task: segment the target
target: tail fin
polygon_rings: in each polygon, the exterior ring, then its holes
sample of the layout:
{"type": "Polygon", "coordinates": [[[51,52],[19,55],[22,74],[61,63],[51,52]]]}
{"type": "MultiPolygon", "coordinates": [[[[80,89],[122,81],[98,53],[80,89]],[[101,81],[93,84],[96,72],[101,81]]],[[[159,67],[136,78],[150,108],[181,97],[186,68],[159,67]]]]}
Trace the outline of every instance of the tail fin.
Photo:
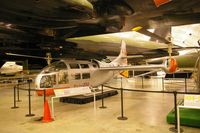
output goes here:
{"type": "Polygon", "coordinates": [[[123,66],[127,65],[127,57],[126,44],[124,40],[122,40],[121,43],[121,48],[120,53],[117,58],[112,61],[111,63],[115,65],[113,66],[123,66]]]}

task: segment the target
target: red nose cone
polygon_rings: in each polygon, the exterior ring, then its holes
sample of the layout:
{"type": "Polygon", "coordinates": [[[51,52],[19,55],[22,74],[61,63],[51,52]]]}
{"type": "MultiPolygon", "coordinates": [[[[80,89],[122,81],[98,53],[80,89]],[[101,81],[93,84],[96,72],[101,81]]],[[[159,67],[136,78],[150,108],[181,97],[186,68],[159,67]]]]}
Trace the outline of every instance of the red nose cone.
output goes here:
{"type": "Polygon", "coordinates": [[[176,71],[177,67],[177,63],[175,59],[173,58],[172,57],[169,61],[169,71],[170,73],[174,73],[176,71]]]}

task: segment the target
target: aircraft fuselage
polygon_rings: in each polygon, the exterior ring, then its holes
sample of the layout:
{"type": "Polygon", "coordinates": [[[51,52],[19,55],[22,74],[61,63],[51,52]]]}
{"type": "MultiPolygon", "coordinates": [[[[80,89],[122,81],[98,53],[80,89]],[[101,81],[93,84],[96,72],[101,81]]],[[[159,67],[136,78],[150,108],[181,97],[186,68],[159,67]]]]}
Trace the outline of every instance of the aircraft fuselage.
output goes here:
{"type": "MultiPolygon", "coordinates": [[[[36,88],[39,89],[59,89],[77,87],[88,86],[92,87],[96,87],[108,81],[113,77],[115,76],[116,72],[112,71],[100,71],[99,68],[99,64],[95,62],[83,61],[67,61],[63,60],[61,61],[55,62],[43,69],[41,73],[37,76],[36,81],[36,88]]],[[[105,63],[105,65],[109,65],[109,63],[105,63]]]]}

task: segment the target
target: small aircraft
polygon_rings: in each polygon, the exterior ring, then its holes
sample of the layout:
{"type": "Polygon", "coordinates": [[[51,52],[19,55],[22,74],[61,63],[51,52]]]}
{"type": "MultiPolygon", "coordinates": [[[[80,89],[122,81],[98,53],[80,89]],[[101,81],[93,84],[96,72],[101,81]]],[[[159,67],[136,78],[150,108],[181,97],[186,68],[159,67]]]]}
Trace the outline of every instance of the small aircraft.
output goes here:
{"type": "Polygon", "coordinates": [[[176,62],[177,61],[172,58],[171,58],[164,63],[163,64],[149,65],[145,65],[129,66],[127,63],[127,58],[126,45],[125,41],[122,40],[121,45],[121,50],[119,55],[112,62],[108,63],[103,62],[96,60],[88,61],[66,60],[61,60],[53,63],[43,69],[40,74],[37,75],[35,82],[38,95],[43,95],[43,91],[41,90],[46,90],[46,95],[48,96],[50,95],[54,95],[54,89],[65,89],[67,88],[72,89],[75,87],[82,87],[87,86],[91,88],[94,88],[107,82],[120,73],[123,73],[124,70],[133,70],[137,71],[146,70],[161,69],[168,73],[172,73],[176,71],[177,66],[176,62]]]}
{"type": "Polygon", "coordinates": [[[15,75],[15,74],[20,72],[23,71],[23,66],[15,64],[17,63],[15,62],[7,61],[9,62],[4,63],[0,70],[0,74],[5,75],[15,75]]]}

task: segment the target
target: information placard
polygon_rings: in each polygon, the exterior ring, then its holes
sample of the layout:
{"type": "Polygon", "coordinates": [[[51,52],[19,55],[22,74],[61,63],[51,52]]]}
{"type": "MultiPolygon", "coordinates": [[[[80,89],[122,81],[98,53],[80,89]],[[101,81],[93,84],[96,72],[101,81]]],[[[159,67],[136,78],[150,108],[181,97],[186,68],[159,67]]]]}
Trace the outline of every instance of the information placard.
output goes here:
{"type": "Polygon", "coordinates": [[[91,93],[91,91],[89,87],[88,86],[84,87],[77,87],[73,88],[59,89],[55,89],[54,92],[56,97],[57,97],[72,96],[84,94],[89,93],[91,93]]]}
{"type": "Polygon", "coordinates": [[[200,95],[185,95],[184,98],[184,106],[191,106],[200,107],[200,95]]]}

